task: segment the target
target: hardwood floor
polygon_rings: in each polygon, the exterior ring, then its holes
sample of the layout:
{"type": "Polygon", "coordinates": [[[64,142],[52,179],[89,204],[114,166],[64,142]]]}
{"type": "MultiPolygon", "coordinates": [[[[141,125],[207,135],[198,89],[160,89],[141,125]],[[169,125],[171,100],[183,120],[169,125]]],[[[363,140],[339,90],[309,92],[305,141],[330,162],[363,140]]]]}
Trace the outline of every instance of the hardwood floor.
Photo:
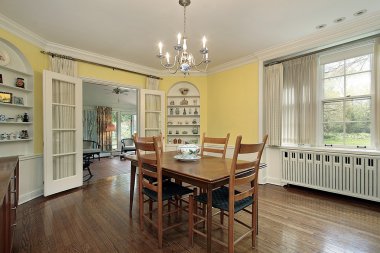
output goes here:
{"type": "MultiPolygon", "coordinates": [[[[130,174],[126,174],[99,180],[86,185],[81,189],[72,190],[49,198],[39,198],[19,206],[13,253],[30,252],[149,252],[205,252],[205,242],[203,238],[195,237],[194,247],[189,247],[187,233],[187,223],[176,230],[169,231],[164,234],[164,246],[162,250],[158,250],[155,230],[146,224],[144,231],[140,231],[138,220],[137,200],[135,204],[132,220],[127,211],[129,207],[129,194],[130,174]]],[[[235,252],[380,252],[380,204],[296,187],[283,188],[271,185],[266,185],[259,188],[259,230],[256,249],[251,249],[249,237],[237,245],[235,252]]],[[[227,252],[225,248],[213,243],[213,252],[227,252]]],[[[227,234],[217,230],[213,231],[213,236],[222,236],[227,234]]],[[[182,218],[186,221],[186,215],[182,218]]]]}
{"type": "MultiPolygon", "coordinates": [[[[100,160],[96,159],[91,160],[92,162],[90,166],[91,171],[93,175],[93,177],[88,181],[91,183],[96,182],[97,180],[106,178],[119,175],[130,173],[130,161],[122,160],[119,159],[121,158],[114,156],[116,157],[111,158],[107,157],[102,157],[100,160]]],[[[89,174],[88,173],[85,169],[84,174],[85,175],[89,174]]]]}

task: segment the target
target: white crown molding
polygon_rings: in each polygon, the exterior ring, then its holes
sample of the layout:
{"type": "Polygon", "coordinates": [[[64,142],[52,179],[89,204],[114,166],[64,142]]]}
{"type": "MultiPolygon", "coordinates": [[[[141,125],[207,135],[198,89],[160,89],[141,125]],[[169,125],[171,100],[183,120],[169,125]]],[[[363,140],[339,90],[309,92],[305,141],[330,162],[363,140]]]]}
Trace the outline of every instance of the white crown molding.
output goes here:
{"type": "Polygon", "coordinates": [[[281,45],[265,49],[258,52],[256,54],[259,59],[264,61],[281,57],[317,48],[329,47],[340,44],[362,38],[377,34],[380,30],[380,11],[365,15],[359,18],[359,17],[341,24],[328,28],[323,29],[316,33],[285,43],[281,45]]]}
{"type": "Polygon", "coordinates": [[[14,21],[10,19],[1,13],[0,14],[0,27],[5,30],[10,32],[15,35],[41,48],[43,48],[46,46],[47,42],[46,40],[35,33],[20,25],[14,21]]]}
{"type": "Polygon", "coordinates": [[[228,70],[239,67],[240,66],[255,62],[259,61],[258,60],[257,56],[255,54],[251,54],[251,55],[246,56],[227,62],[216,66],[211,68],[210,69],[207,73],[209,75],[214,74],[228,70]]]}

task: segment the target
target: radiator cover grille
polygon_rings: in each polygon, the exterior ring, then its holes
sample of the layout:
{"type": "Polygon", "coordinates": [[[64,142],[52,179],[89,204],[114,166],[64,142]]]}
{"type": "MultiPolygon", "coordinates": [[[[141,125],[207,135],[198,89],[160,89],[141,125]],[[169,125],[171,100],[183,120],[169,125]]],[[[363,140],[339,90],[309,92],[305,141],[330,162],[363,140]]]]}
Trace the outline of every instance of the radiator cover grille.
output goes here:
{"type": "Polygon", "coordinates": [[[315,152],[299,150],[282,150],[282,183],[298,185],[321,190],[372,200],[376,201],[380,201],[380,156],[362,155],[339,153],[315,152]]]}

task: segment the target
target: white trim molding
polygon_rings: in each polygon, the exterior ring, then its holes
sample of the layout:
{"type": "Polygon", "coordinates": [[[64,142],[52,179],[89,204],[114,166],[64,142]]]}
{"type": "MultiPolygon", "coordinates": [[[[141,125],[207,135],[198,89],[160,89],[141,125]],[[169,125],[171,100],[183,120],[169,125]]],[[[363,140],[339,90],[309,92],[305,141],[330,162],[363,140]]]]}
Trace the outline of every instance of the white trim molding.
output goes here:
{"type": "Polygon", "coordinates": [[[256,62],[258,61],[258,57],[254,54],[249,54],[251,55],[246,56],[218,65],[214,67],[210,68],[207,74],[210,75],[225,71],[235,68],[240,67],[240,66],[256,62]]]}
{"type": "Polygon", "coordinates": [[[15,35],[41,48],[45,48],[46,44],[47,45],[48,41],[24,27],[7,17],[1,13],[0,14],[0,28],[10,32],[15,35]]]}
{"type": "Polygon", "coordinates": [[[299,39],[290,41],[281,45],[268,48],[260,51],[256,53],[256,56],[263,61],[278,58],[297,53],[303,52],[307,53],[307,50],[313,50],[326,48],[352,41],[374,35],[380,33],[380,11],[378,11],[373,13],[367,14],[357,18],[332,27],[323,29],[317,32],[299,39]]]}

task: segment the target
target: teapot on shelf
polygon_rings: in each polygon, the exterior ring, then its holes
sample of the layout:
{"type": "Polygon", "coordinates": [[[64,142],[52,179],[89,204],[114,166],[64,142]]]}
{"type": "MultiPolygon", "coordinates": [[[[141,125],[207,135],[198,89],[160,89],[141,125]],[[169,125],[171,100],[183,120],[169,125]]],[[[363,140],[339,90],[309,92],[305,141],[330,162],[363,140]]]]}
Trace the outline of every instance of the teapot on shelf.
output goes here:
{"type": "Polygon", "coordinates": [[[196,127],[195,126],[192,130],[193,135],[194,134],[198,134],[198,128],[196,127]]]}

